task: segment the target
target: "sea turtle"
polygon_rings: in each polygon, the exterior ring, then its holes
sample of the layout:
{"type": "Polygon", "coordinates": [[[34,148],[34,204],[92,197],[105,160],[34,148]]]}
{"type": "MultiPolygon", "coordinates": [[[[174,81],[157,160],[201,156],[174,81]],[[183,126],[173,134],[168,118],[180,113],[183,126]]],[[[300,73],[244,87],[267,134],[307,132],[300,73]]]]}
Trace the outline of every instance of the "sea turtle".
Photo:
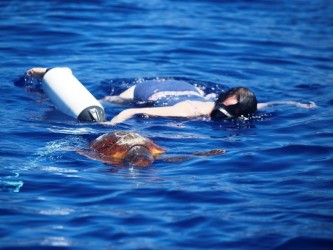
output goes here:
{"type": "MultiPolygon", "coordinates": [[[[140,167],[144,167],[153,163],[156,158],[157,158],[166,151],[151,140],[137,133],[129,131],[114,131],[101,135],[90,144],[90,148],[88,149],[79,150],[78,153],[92,159],[98,160],[110,165],[121,166],[132,165],[140,167]]],[[[220,149],[216,149],[204,152],[195,152],[190,155],[185,156],[165,157],[160,160],[167,162],[180,162],[188,160],[196,156],[210,156],[224,154],[226,150],[220,149]]]]}
{"type": "Polygon", "coordinates": [[[161,154],[166,151],[151,140],[137,133],[128,131],[114,131],[102,135],[95,139],[90,145],[90,149],[77,151],[80,154],[93,159],[99,160],[107,164],[111,164],[117,166],[132,165],[140,167],[144,167],[149,165],[153,163],[156,158],[161,154]]]}

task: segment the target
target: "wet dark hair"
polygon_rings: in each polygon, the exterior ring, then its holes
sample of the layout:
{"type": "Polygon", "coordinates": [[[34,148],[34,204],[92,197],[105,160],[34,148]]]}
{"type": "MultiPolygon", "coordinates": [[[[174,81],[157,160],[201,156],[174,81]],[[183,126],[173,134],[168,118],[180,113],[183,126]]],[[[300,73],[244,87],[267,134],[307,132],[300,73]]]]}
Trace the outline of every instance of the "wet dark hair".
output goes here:
{"type": "Polygon", "coordinates": [[[248,117],[254,114],[257,110],[257,101],[256,97],[253,92],[248,89],[244,87],[237,87],[229,90],[221,94],[215,103],[215,107],[210,116],[215,119],[224,119],[242,117],[240,116],[248,117]],[[235,96],[237,100],[237,104],[227,106],[222,103],[231,96],[235,96]]]}

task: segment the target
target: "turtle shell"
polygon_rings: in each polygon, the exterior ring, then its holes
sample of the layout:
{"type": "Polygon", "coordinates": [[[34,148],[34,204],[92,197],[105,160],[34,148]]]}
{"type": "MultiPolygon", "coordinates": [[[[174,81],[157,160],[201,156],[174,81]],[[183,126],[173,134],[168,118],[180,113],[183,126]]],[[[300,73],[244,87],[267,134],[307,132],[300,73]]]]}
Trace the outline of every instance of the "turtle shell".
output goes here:
{"type": "Polygon", "coordinates": [[[138,133],[126,131],[115,131],[108,133],[104,134],[97,138],[92,142],[90,146],[92,151],[83,154],[94,159],[100,160],[106,163],[110,163],[114,165],[126,165],[126,163],[131,163],[137,166],[145,166],[149,165],[161,154],[166,151],[163,149],[148,138],[144,137],[138,133]]]}

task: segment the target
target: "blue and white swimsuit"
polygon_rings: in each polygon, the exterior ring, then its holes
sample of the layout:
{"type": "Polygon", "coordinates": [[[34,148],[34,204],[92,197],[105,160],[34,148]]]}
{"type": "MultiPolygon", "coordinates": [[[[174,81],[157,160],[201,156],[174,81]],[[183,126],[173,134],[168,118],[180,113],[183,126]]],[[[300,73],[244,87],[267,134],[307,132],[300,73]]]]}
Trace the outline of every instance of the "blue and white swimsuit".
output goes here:
{"type": "Polygon", "coordinates": [[[139,103],[143,103],[149,106],[159,107],[166,106],[172,106],[176,104],[187,100],[192,101],[211,102],[212,100],[205,99],[195,87],[189,83],[179,80],[174,80],[170,79],[161,81],[157,80],[148,80],[137,84],[134,91],[134,100],[139,103]]]}

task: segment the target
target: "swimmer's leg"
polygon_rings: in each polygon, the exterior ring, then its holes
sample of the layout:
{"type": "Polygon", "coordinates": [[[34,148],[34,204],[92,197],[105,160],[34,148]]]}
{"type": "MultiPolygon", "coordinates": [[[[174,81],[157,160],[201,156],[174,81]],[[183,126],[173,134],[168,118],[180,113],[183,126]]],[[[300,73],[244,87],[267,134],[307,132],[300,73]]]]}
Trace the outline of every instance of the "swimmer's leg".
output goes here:
{"type": "Polygon", "coordinates": [[[126,99],[119,96],[107,96],[103,98],[98,101],[101,101],[113,103],[117,103],[121,104],[126,103],[131,99],[126,99]]]}
{"type": "Polygon", "coordinates": [[[119,97],[126,99],[133,99],[134,97],[134,92],[136,85],[134,85],[132,86],[120,94],[119,97]]]}
{"type": "Polygon", "coordinates": [[[120,94],[121,95],[115,96],[107,96],[102,99],[101,100],[101,101],[105,101],[115,103],[125,103],[134,99],[134,92],[136,85],[135,85],[133,86],[132,86],[120,94]]]}

